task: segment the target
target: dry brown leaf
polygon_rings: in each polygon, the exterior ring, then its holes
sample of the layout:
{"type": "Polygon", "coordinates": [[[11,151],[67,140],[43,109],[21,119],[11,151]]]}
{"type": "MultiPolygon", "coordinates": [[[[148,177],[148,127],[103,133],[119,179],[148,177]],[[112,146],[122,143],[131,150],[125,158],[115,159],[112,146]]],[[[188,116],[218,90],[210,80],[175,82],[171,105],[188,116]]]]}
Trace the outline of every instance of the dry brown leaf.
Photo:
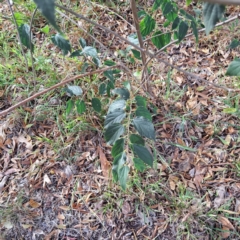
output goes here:
{"type": "Polygon", "coordinates": [[[100,146],[98,146],[98,150],[99,158],[101,163],[101,167],[103,175],[105,178],[109,178],[110,171],[111,165],[107,159],[100,146]]]}
{"type": "Polygon", "coordinates": [[[31,200],[27,203],[33,208],[37,208],[41,206],[41,203],[39,203],[32,199],[29,199],[31,200]]]}
{"type": "Polygon", "coordinates": [[[70,207],[68,206],[59,206],[59,208],[65,211],[71,210],[70,209],[70,207]]]}
{"type": "Polygon", "coordinates": [[[129,201],[124,201],[122,208],[122,213],[125,215],[129,214],[131,211],[131,207],[129,203],[127,202],[129,201]]]}

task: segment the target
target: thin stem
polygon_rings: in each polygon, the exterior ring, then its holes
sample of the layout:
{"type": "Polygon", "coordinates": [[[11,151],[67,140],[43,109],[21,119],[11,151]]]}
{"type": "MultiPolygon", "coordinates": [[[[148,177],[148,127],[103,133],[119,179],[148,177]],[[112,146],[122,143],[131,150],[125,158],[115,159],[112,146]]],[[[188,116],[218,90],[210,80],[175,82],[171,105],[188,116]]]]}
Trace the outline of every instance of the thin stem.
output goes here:
{"type": "Polygon", "coordinates": [[[9,8],[11,12],[14,23],[17,30],[17,34],[20,45],[21,51],[23,56],[25,60],[26,66],[26,70],[28,73],[28,62],[26,56],[24,52],[24,50],[21,40],[19,31],[18,27],[14,14],[11,3],[10,4],[10,0],[7,0],[9,7],[9,8]]]}
{"type": "Polygon", "coordinates": [[[33,74],[34,80],[34,90],[35,92],[36,83],[36,79],[37,77],[34,65],[33,51],[32,46],[32,40],[31,42],[32,38],[31,30],[32,28],[33,20],[38,8],[35,8],[35,9],[32,15],[30,23],[29,37],[30,45],[30,52],[32,67],[33,74]]]}
{"type": "Polygon", "coordinates": [[[4,116],[8,113],[20,106],[21,106],[26,103],[48,92],[64,85],[77,79],[85,77],[91,75],[101,73],[105,71],[109,70],[113,68],[119,67],[119,65],[115,65],[115,66],[108,67],[94,71],[83,74],[78,75],[65,80],[51,87],[33,95],[30,97],[20,102],[5,110],[0,112],[0,116],[4,116]]]}

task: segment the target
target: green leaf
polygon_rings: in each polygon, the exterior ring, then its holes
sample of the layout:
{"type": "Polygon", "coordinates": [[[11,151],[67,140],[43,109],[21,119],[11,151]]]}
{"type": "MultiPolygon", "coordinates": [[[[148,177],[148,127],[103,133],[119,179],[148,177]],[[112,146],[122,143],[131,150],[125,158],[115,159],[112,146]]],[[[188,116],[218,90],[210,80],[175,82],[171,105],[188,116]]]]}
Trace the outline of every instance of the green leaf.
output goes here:
{"type": "Polygon", "coordinates": [[[119,169],[118,177],[120,185],[124,191],[126,188],[126,184],[129,171],[130,170],[128,166],[123,166],[123,167],[119,169]]]}
{"type": "Polygon", "coordinates": [[[74,101],[71,99],[67,101],[66,106],[66,115],[69,115],[72,110],[74,106],[74,101]]]}
{"type": "Polygon", "coordinates": [[[112,172],[112,174],[114,182],[118,182],[118,175],[117,171],[113,169],[112,172]]]}
{"type": "Polygon", "coordinates": [[[198,36],[198,32],[197,25],[195,21],[192,21],[191,23],[191,27],[194,35],[196,39],[197,44],[199,39],[198,36]]]}
{"type": "Polygon", "coordinates": [[[105,60],[104,63],[104,65],[108,66],[112,66],[116,65],[116,63],[110,60],[105,60]]]}
{"type": "Polygon", "coordinates": [[[187,23],[184,22],[184,21],[180,21],[182,22],[179,24],[178,34],[178,38],[179,42],[183,40],[186,35],[188,30],[188,26],[187,23]]]}
{"type": "Polygon", "coordinates": [[[85,112],[86,110],[86,105],[84,101],[77,100],[76,103],[77,110],[78,114],[81,114],[85,112]]]}
{"type": "Polygon", "coordinates": [[[157,10],[162,4],[165,0],[155,0],[154,3],[154,4],[152,8],[153,11],[157,10]]]}
{"type": "Polygon", "coordinates": [[[114,156],[113,164],[113,168],[111,168],[117,171],[117,173],[119,173],[119,169],[125,164],[126,160],[126,153],[124,152],[119,153],[115,158],[114,156]]]}
{"type": "Polygon", "coordinates": [[[136,134],[131,134],[130,136],[130,140],[132,144],[135,144],[144,146],[145,144],[145,143],[144,139],[140,136],[136,134]]]}
{"type": "Polygon", "coordinates": [[[225,113],[232,114],[237,112],[237,108],[226,108],[222,110],[224,111],[223,112],[225,113]]]}
{"type": "Polygon", "coordinates": [[[83,52],[81,50],[77,50],[73,52],[72,52],[70,56],[71,57],[83,56],[82,55],[81,53],[83,52]]]}
{"type": "Polygon", "coordinates": [[[101,62],[99,58],[97,57],[93,57],[93,59],[92,59],[96,66],[99,67],[101,66],[101,62]]]}
{"type": "Polygon", "coordinates": [[[111,154],[113,157],[114,158],[119,154],[123,152],[124,150],[124,140],[125,139],[121,138],[117,140],[113,146],[111,152],[111,154]]]}
{"type": "Polygon", "coordinates": [[[226,75],[231,76],[240,76],[240,59],[238,58],[237,58],[233,60],[230,64],[227,70],[226,75]]]}
{"type": "Polygon", "coordinates": [[[152,39],[151,39],[153,44],[159,49],[160,49],[165,46],[165,38],[164,34],[160,31],[156,31],[153,35],[152,39]]]}
{"type": "Polygon", "coordinates": [[[34,46],[31,42],[30,39],[30,26],[27,24],[23,24],[18,28],[20,37],[22,44],[28,48],[29,50],[31,47],[33,52],[34,46]]]}
{"type": "Polygon", "coordinates": [[[126,117],[126,113],[122,110],[120,109],[118,109],[114,111],[109,113],[106,117],[105,121],[104,122],[104,128],[108,128],[111,125],[115,123],[119,123],[126,117]]]}
{"type": "Polygon", "coordinates": [[[143,172],[146,168],[146,166],[144,162],[139,158],[133,158],[134,166],[138,171],[143,172]]]}
{"type": "Polygon", "coordinates": [[[57,34],[51,37],[52,42],[61,49],[64,55],[68,54],[68,52],[71,52],[71,46],[69,42],[69,41],[64,38],[63,37],[63,36],[58,33],[57,34]]]}
{"type": "Polygon", "coordinates": [[[233,49],[239,46],[240,45],[240,41],[236,39],[233,39],[230,45],[229,46],[230,49],[233,49]]]}
{"type": "Polygon", "coordinates": [[[164,33],[165,42],[165,46],[170,43],[171,39],[171,33],[170,32],[165,34],[164,33]]]}
{"type": "Polygon", "coordinates": [[[147,106],[146,101],[147,100],[143,97],[139,95],[138,94],[135,98],[137,106],[141,106],[146,107],[147,106]]]}
{"type": "Polygon", "coordinates": [[[142,117],[137,117],[133,119],[133,123],[135,128],[141,136],[143,136],[153,140],[155,140],[155,132],[153,124],[148,120],[142,117]]]}
{"type": "Polygon", "coordinates": [[[138,18],[140,18],[144,17],[147,13],[143,10],[140,11],[139,10],[137,14],[138,18]]]}
{"type": "Polygon", "coordinates": [[[74,96],[78,96],[82,95],[83,91],[82,90],[79,86],[69,86],[69,84],[66,88],[66,90],[70,95],[71,96],[76,95],[74,96]]]}
{"type": "Polygon", "coordinates": [[[189,6],[191,4],[192,0],[186,0],[186,6],[189,6]]]}
{"type": "Polygon", "coordinates": [[[156,23],[154,19],[151,16],[147,15],[140,21],[140,31],[142,35],[142,36],[146,36],[151,33],[154,29],[155,27],[155,23],[156,23]]]}
{"type": "Polygon", "coordinates": [[[40,29],[41,31],[42,32],[46,34],[48,34],[50,30],[49,25],[45,25],[44,27],[40,29]]]}
{"type": "Polygon", "coordinates": [[[111,125],[106,129],[105,134],[105,138],[108,144],[110,144],[110,145],[116,142],[116,141],[124,132],[125,131],[124,126],[123,127],[120,123],[116,123],[111,125]]]}
{"type": "Polygon", "coordinates": [[[176,29],[179,25],[180,21],[180,18],[178,17],[177,16],[173,22],[172,26],[172,30],[176,29]]]}
{"type": "Polygon", "coordinates": [[[82,48],[85,48],[86,47],[86,43],[85,39],[81,38],[80,37],[79,42],[82,48]]]}
{"type": "Polygon", "coordinates": [[[133,146],[133,150],[134,152],[143,162],[152,167],[153,165],[153,157],[152,155],[146,147],[139,145],[134,144],[133,146]]]}
{"type": "Polygon", "coordinates": [[[205,30],[207,35],[209,34],[212,29],[213,29],[215,25],[222,17],[225,10],[225,6],[217,4],[209,3],[204,3],[203,8],[203,14],[204,22],[206,30],[205,30]]]}
{"type": "Polygon", "coordinates": [[[124,87],[130,91],[131,90],[131,86],[130,81],[124,81],[123,83],[124,87]]]}
{"type": "Polygon", "coordinates": [[[150,113],[146,107],[141,106],[137,108],[136,112],[136,116],[141,117],[141,116],[149,120],[150,121],[152,121],[152,117],[150,113]]]}
{"type": "Polygon", "coordinates": [[[141,55],[140,51],[134,50],[136,49],[131,49],[132,53],[133,53],[134,57],[140,60],[141,60],[141,55]]]}
{"type": "Polygon", "coordinates": [[[114,81],[113,71],[112,70],[108,70],[104,72],[104,74],[111,82],[115,82],[114,81]]]}
{"type": "Polygon", "coordinates": [[[98,57],[96,48],[89,46],[87,46],[83,48],[82,53],[84,55],[97,58],[98,57]]]}
{"type": "Polygon", "coordinates": [[[163,11],[163,15],[165,16],[171,12],[173,9],[174,11],[173,5],[169,2],[167,2],[164,7],[163,11]]]}
{"type": "Polygon", "coordinates": [[[40,9],[42,13],[53,27],[59,32],[61,32],[59,28],[56,23],[55,16],[55,7],[54,0],[34,0],[34,1],[39,9],[40,9]]]}
{"type": "Polygon", "coordinates": [[[130,95],[129,91],[127,90],[129,89],[123,88],[116,88],[112,90],[112,93],[118,95],[120,95],[121,98],[125,100],[129,99],[130,95]]]}
{"type": "Polygon", "coordinates": [[[108,111],[108,115],[111,111],[112,112],[118,109],[125,109],[126,105],[126,101],[123,99],[118,99],[113,102],[112,103],[109,107],[108,111]]]}
{"type": "Polygon", "coordinates": [[[97,112],[101,112],[101,103],[99,99],[97,98],[93,98],[92,101],[92,105],[93,109],[97,112]]]}
{"type": "Polygon", "coordinates": [[[14,15],[16,21],[18,26],[20,26],[26,22],[27,18],[26,20],[26,15],[20,12],[15,12],[14,15]]]}
{"type": "Polygon", "coordinates": [[[106,90],[106,85],[107,84],[103,83],[99,86],[99,94],[101,95],[105,94],[106,90]]]}

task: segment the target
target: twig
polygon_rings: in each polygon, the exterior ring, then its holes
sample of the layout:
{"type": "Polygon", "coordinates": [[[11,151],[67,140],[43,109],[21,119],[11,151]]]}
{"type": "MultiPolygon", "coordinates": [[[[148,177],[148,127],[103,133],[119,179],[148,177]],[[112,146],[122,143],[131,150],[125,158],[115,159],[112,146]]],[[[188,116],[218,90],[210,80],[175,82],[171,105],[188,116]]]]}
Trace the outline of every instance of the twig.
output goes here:
{"type": "Polygon", "coordinates": [[[34,90],[35,92],[36,83],[36,79],[37,77],[34,65],[33,51],[32,46],[32,36],[31,31],[34,17],[36,13],[38,8],[35,8],[35,9],[32,15],[30,23],[29,37],[30,45],[30,53],[32,65],[32,69],[34,78],[34,90]]]}
{"type": "Polygon", "coordinates": [[[119,65],[114,65],[116,66],[112,66],[94,71],[83,74],[78,75],[65,80],[51,87],[33,95],[30,97],[20,102],[5,110],[0,112],[0,116],[4,116],[8,113],[20,106],[42,95],[50,91],[62,86],[79,78],[82,78],[91,75],[103,72],[109,70],[113,68],[119,67],[119,65]]]}
{"type": "Polygon", "coordinates": [[[28,73],[28,62],[26,56],[24,52],[24,50],[21,40],[19,31],[18,27],[14,14],[10,1],[11,0],[7,0],[9,7],[10,10],[12,15],[13,20],[17,30],[17,34],[20,45],[21,51],[23,56],[25,60],[26,66],[26,70],[28,73]]]}

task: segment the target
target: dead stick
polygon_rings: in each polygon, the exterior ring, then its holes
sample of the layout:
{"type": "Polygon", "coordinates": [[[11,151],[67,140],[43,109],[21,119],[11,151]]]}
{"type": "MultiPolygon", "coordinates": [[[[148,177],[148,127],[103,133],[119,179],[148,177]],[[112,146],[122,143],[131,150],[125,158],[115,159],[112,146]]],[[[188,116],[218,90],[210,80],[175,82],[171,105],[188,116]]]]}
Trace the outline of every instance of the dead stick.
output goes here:
{"type": "Polygon", "coordinates": [[[103,72],[109,70],[113,68],[118,67],[118,65],[114,65],[116,66],[113,66],[105,68],[90,72],[83,74],[78,75],[70,78],[59,83],[51,87],[33,95],[31,97],[27,98],[24,100],[3,111],[0,112],[0,116],[4,116],[8,113],[20,106],[48,92],[62,86],[79,78],[85,77],[91,75],[103,72]]]}

